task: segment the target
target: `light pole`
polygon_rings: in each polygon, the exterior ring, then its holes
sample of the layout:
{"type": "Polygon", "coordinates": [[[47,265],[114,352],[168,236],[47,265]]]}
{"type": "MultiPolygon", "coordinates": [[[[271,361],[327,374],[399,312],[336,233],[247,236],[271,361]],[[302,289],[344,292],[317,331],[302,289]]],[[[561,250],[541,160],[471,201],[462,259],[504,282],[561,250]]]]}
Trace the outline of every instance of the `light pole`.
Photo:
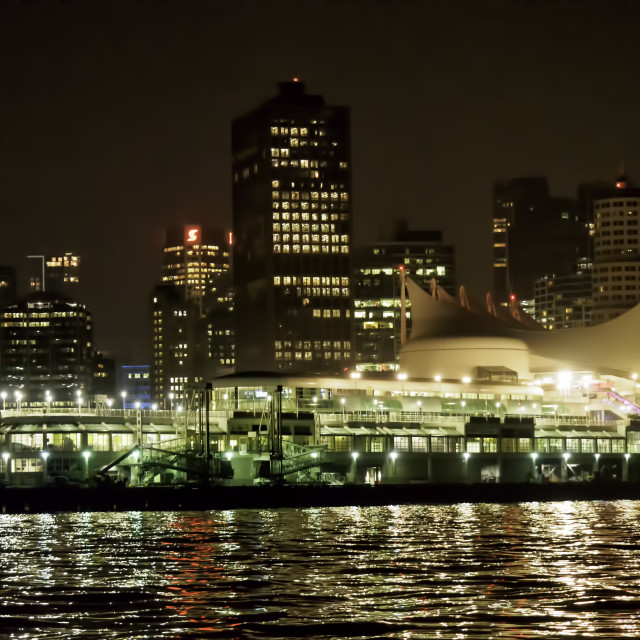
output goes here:
{"type": "Polygon", "coordinates": [[[169,410],[172,415],[172,405],[174,396],[173,392],[171,392],[168,394],[169,404],[169,410]]]}
{"type": "Polygon", "coordinates": [[[6,409],[6,401],[7,393],[6,391],[2,391],[2,392],[0,395],[1,399],[2,397],[3,405],[3,411],[7,410],[6,409]]]}
{"type": "Polygon", "coordinates": [[[23,397],[23,396],[22,392],[18,390],[18,391],[15,392],[16,403],[17,407],[17,411],[21,411],[21,401],[23,397]]]}
{"type": "Polygon", "coordinates": [[[7,486],[9,483],[9,460],[10,456],[9,452],[4,452],[2,453],[2,457],[4,461],[5,478],[7,486]]]}
{"type": "Polygon", "coordinates": [[[43,462],[43,471],[44,483],[46,483],[46,479],[48,475],[48,466],[47,461],[48,463],[49,452],[44,450],[41,454],[41,455],[43,462]]]}
{"type": "Polygon", "coordinates": [[[47,407],[47,413],[49,413],[50,412],[51,396],[50,392],[51,391],[47,390],[45,392],[45,399],[47,407]]]}
{"type": "Polygon", "coordinates": [[[82,456],[84,457],[85,463],[85,479],[88,480],[89,474],[89,459],[91,455],[91,451],[86,450],[82,452],[82,456]]]}
{"type": "Polygon", "coordinates": [[[109,411],[109,415],[111,415],[111,409],[113,404],[113,400],[112,398],[108,398],[106,401],[107,406],[109,411]]]}
{"type": "Polygon", "coordinates": [[[120,395],[121,395],[122,399],[122,403],[123,413],[123,415],[126,407],[126,395],[127,395],[126,391],[122,391],[120,395]]]}

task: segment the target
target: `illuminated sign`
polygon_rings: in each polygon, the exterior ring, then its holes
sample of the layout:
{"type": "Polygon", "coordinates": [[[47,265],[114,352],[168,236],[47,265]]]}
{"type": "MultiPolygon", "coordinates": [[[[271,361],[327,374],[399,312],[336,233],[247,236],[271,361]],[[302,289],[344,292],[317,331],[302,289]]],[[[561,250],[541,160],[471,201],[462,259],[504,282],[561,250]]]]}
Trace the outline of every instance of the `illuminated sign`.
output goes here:
{"type": "Polygon", "coordinates": [[[198,243],[200,241],[201,229],[199,226],[189,227],[185,228],[185,243],[190,244],[198,243]]]}

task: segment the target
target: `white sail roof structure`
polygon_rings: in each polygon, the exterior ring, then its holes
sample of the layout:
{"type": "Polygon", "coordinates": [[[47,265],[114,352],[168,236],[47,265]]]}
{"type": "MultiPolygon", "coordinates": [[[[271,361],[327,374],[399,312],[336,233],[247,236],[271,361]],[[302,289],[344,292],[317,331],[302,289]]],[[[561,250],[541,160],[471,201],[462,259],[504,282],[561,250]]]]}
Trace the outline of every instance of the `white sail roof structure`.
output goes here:
{"type": "Polygon", "coordinates": [[[531,374],[549,372],[564,369],[630,377],[635,372],[640,372],[640,304],[613,320],[591,327],[551,331],[540,330],[532,319],[514,314],[504,316],[482,311],[472,305],[463,306],[450,296],[438,289],[438,297],[431,296],[408,277],[406,283],[411,303],[412,327],[410,338],[400,351],[400,367],[413,377],[430,378],[439,375],[450,378],[473,377],[478,368],[502,366],[517,373],[519,379],[530,379],[531,374]]]}

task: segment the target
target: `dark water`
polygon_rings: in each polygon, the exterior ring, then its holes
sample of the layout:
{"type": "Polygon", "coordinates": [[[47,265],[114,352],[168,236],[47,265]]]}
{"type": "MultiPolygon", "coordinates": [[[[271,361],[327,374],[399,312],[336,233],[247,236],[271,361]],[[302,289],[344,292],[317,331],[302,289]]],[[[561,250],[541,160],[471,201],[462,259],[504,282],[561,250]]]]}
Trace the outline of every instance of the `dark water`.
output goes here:
{"type": "Polygon", "coordinates": [[[496,505],[419,506],[223,512],[79,514],[0,516],[0,639],[13,638],[449,638],[636,637],[640,635],[640,502],[614,502],[496,505]]]}

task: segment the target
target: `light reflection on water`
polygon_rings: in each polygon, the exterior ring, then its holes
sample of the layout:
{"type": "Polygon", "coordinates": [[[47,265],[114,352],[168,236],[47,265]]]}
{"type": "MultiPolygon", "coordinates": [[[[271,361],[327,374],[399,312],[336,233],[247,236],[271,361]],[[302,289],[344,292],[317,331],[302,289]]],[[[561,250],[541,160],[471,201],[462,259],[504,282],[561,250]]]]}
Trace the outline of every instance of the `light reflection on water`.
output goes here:
{"type": "Polygon", "coordinates": [[[77,514],[0,516],[0,638],[268,638],[311,638],[384,637],[395,638],[635,637],[640,635],[640,503],[619,501],[499,505],[407,506],[169,513],[81,513],[77,514]]]}

